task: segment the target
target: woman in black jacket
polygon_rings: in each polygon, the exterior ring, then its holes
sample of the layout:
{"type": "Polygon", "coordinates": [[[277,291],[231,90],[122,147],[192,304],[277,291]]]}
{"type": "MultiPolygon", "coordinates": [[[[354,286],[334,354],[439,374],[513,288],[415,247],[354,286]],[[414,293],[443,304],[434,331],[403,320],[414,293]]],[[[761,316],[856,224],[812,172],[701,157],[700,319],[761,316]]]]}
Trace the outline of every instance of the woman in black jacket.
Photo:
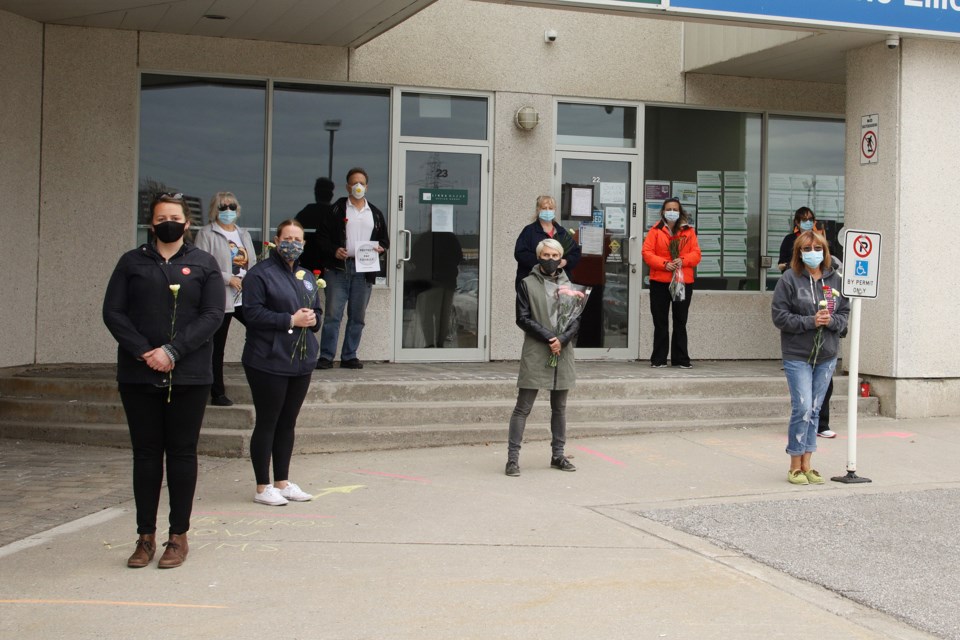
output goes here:
{"type": "Polygon", "coordinates": [[[311,376],[318,358],[318,343],[314,335],[321,327],[318,289],[321,283],[312,273],[300,267],[299,260],[305,246],[303,226],[296,220],[285,220],[279,224],[274,242],[276,246],[269,258],[255,265],[244,279],[243,311],[247,332],[242,361],[256,410],[255,428],[249,445],[257,486],[253,501],[272,506],[284,506],[290,501],[307,501],[313,498],[289,480],[289,467],[293,449],[296,420],[309,387],[311,376]],[[272,456],[274,481],[269,481],[272,456]]]}
{"type": "Polygon", "coordinates": [[[103,308],[104,322],[118,343],[117,376],[119,390],[128,422],[134,456],[133,479],[139,539],[127,565],[136,569],[150,564],[156,549],[156,521],[165,461],[170,506],[169,539],[158,565],[161,569],[181,566],[188,552],[187,537],[197,477],[197,443],[212,379],[211,361],[212,337],[222,323],[224,282],[214,257],[183,241],[189,225],[189,209],[181,194],[161,194],[151,203],[151,221],[154,241],[122,255],[107,286],[103,308]]]}

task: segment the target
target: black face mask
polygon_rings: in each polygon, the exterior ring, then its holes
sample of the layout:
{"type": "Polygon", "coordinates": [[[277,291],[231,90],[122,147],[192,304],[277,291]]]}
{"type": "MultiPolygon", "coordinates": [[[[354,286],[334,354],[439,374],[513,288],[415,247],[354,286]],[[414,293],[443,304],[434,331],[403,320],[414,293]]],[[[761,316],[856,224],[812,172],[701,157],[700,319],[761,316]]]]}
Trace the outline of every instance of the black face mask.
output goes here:
{"type": "Polygon", "coordinates": [[[550,259],[539,259],[539,265],[541,270],[545,275],[551,276],[559,269],[560,265],[560,260],[550,259]]]}
{"type": "Polygon", "coordinates": [[[166,243],[174,243],[180,240],[184,235],[186,226],[186,222],[165,221],[157,224],[153,227],[155,237],[161,242],[166,243]]]}

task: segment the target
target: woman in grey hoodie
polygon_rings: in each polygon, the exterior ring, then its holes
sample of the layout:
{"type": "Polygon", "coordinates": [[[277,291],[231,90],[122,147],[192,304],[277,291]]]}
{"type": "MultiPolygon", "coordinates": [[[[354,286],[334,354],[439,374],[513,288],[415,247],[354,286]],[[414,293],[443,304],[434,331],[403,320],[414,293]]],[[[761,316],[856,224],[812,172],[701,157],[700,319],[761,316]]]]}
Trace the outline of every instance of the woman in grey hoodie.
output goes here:
{"type": "Polygon", "coordinates": [[[834,269],[826,239],[814,231],[801,232],[794,243],[790,267],[783,274],[776,287],[772,304],[772,320],[781,333],[781,346],[784,369],[791,395],[791,413],[786,451],[790,458],[789,482],[793,484],[821,484],[825,481],[811,466],[811,457],[817,446],[816,436],[821,405],[837,362],[840,334],[846,329],[849,311],[849,302],[839,294],[840,276],[834,269]]]}

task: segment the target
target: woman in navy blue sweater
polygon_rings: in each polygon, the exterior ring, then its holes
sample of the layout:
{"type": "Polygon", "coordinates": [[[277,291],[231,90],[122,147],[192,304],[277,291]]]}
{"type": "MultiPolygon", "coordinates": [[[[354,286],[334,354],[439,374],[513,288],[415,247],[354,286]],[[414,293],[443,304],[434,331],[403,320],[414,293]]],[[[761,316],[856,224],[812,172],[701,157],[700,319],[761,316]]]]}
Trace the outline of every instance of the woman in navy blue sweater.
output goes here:
{"type": "Polygon", "coordinates": [[[279,223],[274,241],[276,245],[269,258],[252,267],[244,279],[243,313],[247,329],[242,361],[256,410],[255,426],[249,449],[258,487],[253,501],[272,506],[284,506],[290,501],[307,501],[313,498],[289,480],[289,467],[293,449],[296,420],[309,387],[311,376],[318,358],[318,343],[314,334],[321,328],[321,310],[319,306],[318,281],[314,274],[300,266],[299,259],[305,246],[303,226],[294,219],[279,223]],[[274,480],[270,481],[271,457],[274,480]]]}

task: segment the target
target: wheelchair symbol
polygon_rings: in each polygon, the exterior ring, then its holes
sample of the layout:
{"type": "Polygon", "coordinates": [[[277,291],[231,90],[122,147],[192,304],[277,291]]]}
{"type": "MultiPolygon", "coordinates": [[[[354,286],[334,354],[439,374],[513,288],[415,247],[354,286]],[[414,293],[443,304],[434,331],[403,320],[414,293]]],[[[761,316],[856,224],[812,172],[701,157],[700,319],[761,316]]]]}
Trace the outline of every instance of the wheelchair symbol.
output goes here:
{"type": "Polygon", "coordinates": [[[857,260],[855,263],[855,275],[859,277],[865,277],[869,275],[869,262],[862,260],[857,260]]]}

